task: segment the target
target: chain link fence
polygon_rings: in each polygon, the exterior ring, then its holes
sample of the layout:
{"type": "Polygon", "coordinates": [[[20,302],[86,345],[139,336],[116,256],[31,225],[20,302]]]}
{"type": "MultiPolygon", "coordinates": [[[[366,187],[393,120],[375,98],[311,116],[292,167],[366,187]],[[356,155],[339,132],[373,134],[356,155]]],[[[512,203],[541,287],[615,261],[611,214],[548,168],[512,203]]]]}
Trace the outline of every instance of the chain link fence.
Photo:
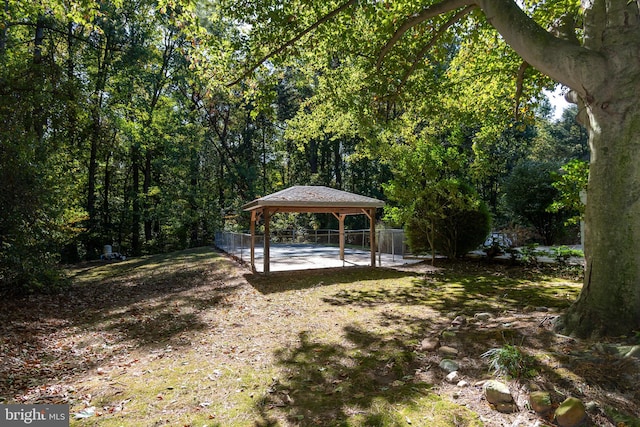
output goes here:
{"type": "MultiPolygon", "coordinates": [[[[285,243],[290,244],[294,243],[333,246],[339,246],[340,240],[339,230],[325,229],[321,230],[288,230],[272,232],[270,243],[285,243]]],[[[250,261],[251,235],[247,233],[229,232],[220,231],[215,234],[215,246],[242,261],[250,261]]],[[[409,254],[402,229],[378,229],[376,233],[377,252],[402,257],[409,254]]],[[[360,230],[345,230],[345,247],[368,251],[370,246],[370,234],[368,229],[360,230]]],[[[264,235],[257,234],[255,237],[256,241],[256,247],[262,247],[264,240],[264,235]]]]}

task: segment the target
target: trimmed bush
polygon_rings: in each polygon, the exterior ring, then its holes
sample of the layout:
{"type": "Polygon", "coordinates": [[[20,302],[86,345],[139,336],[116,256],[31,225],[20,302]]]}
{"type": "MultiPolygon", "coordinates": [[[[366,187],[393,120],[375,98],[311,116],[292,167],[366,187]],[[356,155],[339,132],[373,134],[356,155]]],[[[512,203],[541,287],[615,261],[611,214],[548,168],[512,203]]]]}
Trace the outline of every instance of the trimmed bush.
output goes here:
{"type": "Polygon", "coordinates": [[[491,216],[485,203],[480,200],[474,190],[466,184],[458,184],[455,190],[440,194],[435,197],[423,197],[417,200],[414,206],[413,214],[406,227],[409,246],[414,253],[426,253],[434,249],[438,252],[450,258],[462,257],[470,251],[475,249],[484,242],[491,229],[491,216]]]}

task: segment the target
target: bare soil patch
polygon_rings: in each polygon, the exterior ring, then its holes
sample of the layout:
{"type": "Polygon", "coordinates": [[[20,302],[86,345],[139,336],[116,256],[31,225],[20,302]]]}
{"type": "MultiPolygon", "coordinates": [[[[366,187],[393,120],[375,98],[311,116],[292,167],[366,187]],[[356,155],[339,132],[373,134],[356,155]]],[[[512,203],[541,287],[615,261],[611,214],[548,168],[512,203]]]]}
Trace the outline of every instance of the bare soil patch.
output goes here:
{"type": "Polygon", "coordinates": [[[59,295],[0,301],[0,401],[7,403],[70,403],[73,425],[288,426],[340,425],[505,426],[555,425],[551,419],[539,416],[528,408],[526,398],[530,389],[550,390],[555,403],[573,395],[589,405],[588,426],[636,426],[640,415],[640,366],[637,358],[624,358],[613,352],[615,345],[632,343],[632,339],[607,343],[578,340],[553,333],[552,321],[576,296],[581,285],[557,271],[473,262],[426,264],[400,269],[349,268],[254,275],[224,256],[205,248],[161,256],[128,260],[124,262],[83,264],[71,270],[74,282],[70,289],[59,295]],[[497,412],[482,398],[481,381],[494,377],[482,353],[507,344],[516,346],[536,360],[531,378],[501,379],[509,384],[519,409],[510,415],[497,412]],[[422,349],[422,341],[435,338],[456,350],[460,376],[468,385],[449,384],[439,366],[442,354],[422,349]],[[490,319],[478,320],[476,313],[490,313],[490,319]],[[462,325],[455,321],[459,315],[467,319],[462,325]]]}

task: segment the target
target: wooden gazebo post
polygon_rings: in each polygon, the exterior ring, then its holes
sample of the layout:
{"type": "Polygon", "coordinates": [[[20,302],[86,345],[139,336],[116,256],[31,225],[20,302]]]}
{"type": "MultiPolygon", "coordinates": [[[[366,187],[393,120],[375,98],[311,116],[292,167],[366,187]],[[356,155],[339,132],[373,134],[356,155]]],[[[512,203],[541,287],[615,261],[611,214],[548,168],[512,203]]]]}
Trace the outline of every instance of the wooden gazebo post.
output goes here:
{"type": "Polygon", "coordinates": [[[344,221],[346,217],[346,214],[338,213],[332,213],[339,221],[339,232],[340,260],[344,261],[345,257],[344,253],[345,251],[345,232],[344,221]]]}
{"type": "Polygon", "coordinates": [[[256,210],[251,210],[251,221],[250,225],[251,241],[250,255],[251,263],[251,269],[254,273],[256,271],[255,264],[255,228],[257,219],[257,215],[256,210]]]}
{"type": "Polygon", "coordinates": [[[376,209],[384,206],[384,201],[322,186],[295,186],[255,200],[244,205],[243,209],[251,212],[251,269],[256,272],[255,258],[256,223],[262,215],[265,222],[265,231],[263,267],[263,273],[270,273],[270,219],[273,214],[283,212],[314,213],[331,213],[339,220],[340,228],[340,258],[343,262],[345,258],[345,230],[344,221],[347,215],[365,214],[370,219],[370,234],[371,266],[376,267],[375,222],[376,209]]]}
{"type": "Polygon", "coordinates": [[[370,263],[371,267],[376,267],[376,256],[375,233],[375,208],[372,209],[363,209],[363,213],[367,216],[370,222],[370,228],[369,232],[370,242],[370,249],[371,259],[370,263]]]}
{"type": "Polygon", "coordinates": [[[263,273],[270,273],[270,212],[268,208],[265,208],[263,211],[265,225],[263,253],[263,273]]]}

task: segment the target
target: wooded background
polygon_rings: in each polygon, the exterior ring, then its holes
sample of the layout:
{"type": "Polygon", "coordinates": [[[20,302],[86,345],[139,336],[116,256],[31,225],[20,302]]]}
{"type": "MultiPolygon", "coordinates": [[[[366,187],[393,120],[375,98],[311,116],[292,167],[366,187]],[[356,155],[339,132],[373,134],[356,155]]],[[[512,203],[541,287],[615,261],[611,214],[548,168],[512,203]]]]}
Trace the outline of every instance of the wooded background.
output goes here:
{"type": "MultiPolygon", "coordinates": [[[[385,219],[391,226],[402,226],[412,211],[412,202],[428,189],[445,189],[453,181],[470,185],[491,210],[494,228],[522,225],[530,227],[548,244],[563,234],[544,235],[550,220],[561,227],[576,210],[550,183],[560,180],[560,167],[575,159],[588,160],[587,134],[575,121],[576,109],[568,109],[557,122],[540,90],[553,88],[556,84],[524,64],[485,23],[483,14],[473,12],[463,23],[443,16],[438,28],[416,26],[416,34],[432,31],[431,50],[412,56],[400,49],[370,72],[386,37],[349,11],[322,23],[333,5],[330,1],[321,9],[308,9],[296,2],[276,6],[204,1],[198,3],[150,0],[85,2],[48,0],[36,3],[6,0],[0,10],[0,276],[3,290],[53,286],[58,279],[56,263],[96,259],[106,244],[129,256],[167,251],[211,243],[216,230],[246,230],[249,218],[239,209],[243,203],[292,185],[324,185],[388,201],[385,219]],[[261,34],[251,20],[267,16],[270,9],[270,33],[261,34]],[[532,193],[547,199],[523,200],[523,190],[536,181],[542,186],[532,193]],[[526,213],[533,205],[544,217],[540,226],[526,213]],[[547,208],[553,203],[562,214],[554,219],[547,208]],[[303,33],[315,23],[315,32],[303,33]]],[[[332,216],[277,217],[273,227],[325,228],[334,226],[332,216]]],[[[384,27],[384,3],[367,6],[368,20],[384,27]]],[[[362,218],[352,218],[346,227],[359,229],[362,218]]]]}

